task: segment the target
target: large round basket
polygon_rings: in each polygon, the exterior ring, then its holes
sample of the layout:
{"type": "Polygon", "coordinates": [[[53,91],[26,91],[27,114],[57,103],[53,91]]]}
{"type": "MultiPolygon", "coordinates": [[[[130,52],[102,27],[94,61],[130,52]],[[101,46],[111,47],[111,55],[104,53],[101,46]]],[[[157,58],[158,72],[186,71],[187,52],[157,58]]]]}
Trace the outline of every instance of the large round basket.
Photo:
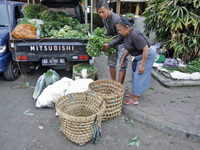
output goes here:
{"type": "Polygon", "coordinates": [[[97,129],[101,132],[101,122],[104,111],[106,107],[105,101],[99,96],[96,95],[92,93],[87,93],[79,92],[81,93],[76,93],[67,95],[60,98],[56,101],[56,110],[58,114],[59,118],[61,122],[61,130],[68,139],[74,142],[79,145],[83,145],[87,142],[96,137],[97,137],[97,133],[96,135],[97,129]]]}
{"type": "MultiPolygon", "coordinates": [[[[72,78],[74,81],[76,76],[77,77],[83,78],[81,73],[76,72],[76,70],[74,68],[75,68],[81,65],[85,64],[87,63],[81,63],[79,64],[73,65],[73,73],[72,78]]],[[[88,74],[87,78],[91,78],[91,79],[95,80],[95,77],[97,73],[97,68],[96,68],[93,66],[96,70],[96,71],[90,74],[88,74]]]]}
{"type": "Polygon", "coordinates": [[[124,93],[124,89],[123,85],[115,81],[111,80],[101,79],[103,80],[98,80],[91,83],[89,85],[90,92],[92,92],[98,95],[103,98],[106,102],[106,107],[105,111],[103,115],[102,121],[108,120],[109,119],[114,118],[121,115],[122,109],[122,104],[124,93]]]}

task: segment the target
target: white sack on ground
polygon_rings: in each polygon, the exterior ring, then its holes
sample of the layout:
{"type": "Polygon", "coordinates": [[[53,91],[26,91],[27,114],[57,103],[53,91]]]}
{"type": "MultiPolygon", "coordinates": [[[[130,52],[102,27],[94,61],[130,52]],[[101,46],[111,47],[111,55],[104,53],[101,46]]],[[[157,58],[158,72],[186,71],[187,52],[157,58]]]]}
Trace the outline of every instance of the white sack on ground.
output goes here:
{"type": "Polygon", "coordinates": [[[55,102],[61,97],[64,96],[66,91],[70,85],[73,81],[72,79],[65,77],[62,78],[62,79],[56,82],[51,85],[50,85],[46,88],[45,88],[38,98],[36,102],[36,107],[54,107],[55,102]]]}
{"type": "Polygon", "coordinates": [[[79,92],[84,92],[88,90],[88,87],[91,82],[93,82],[93,80],[91,79],[78,79],[74,81],[73,81],[68,88],[65,94],[67,95],[67,94],[79,92]]]}
{"type": "Polygon", "coordinates": [[[186,79],[191,80],[189,79],[195,80],[199,80],[200,78],[200,73],[199,72],[191,73],[192,74],[187,73],[183,73],[179,71],[175,71],[171,73],[170,73],[173,79],[186,79]]]}

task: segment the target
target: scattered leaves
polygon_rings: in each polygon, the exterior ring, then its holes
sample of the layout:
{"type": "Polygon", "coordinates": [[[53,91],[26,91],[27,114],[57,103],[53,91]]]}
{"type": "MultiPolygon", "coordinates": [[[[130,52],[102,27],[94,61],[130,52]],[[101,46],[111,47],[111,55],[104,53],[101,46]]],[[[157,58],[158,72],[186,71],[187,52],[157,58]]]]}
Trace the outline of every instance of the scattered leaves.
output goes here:
{"type": "Polygon", "coordinates": [[[24,114],[26,115],[33,116],[35,114],[31,113],[27,113],[31,110],[29,109],[25,111],[24,114]]]}
{"type": "Polygon", "coordinates": [[[154,88],[152,87],[150,87],[149,90],[154,90],[154,88]]]}
{"type": "Polygon", "coordinates": [[[139,139],[138,141],[139,135],[135,136],[128,144],[128,146],[137,145],[135,146],[139,147],[140,143],[139,139]]]}
{"type": "Polygon", "coordinates": [[[131,126],[135,128],[134,123],[133,125],[133,121],[130,117],[129,119],[125,119],[125,122],[122,122],[126,124],[131,124],[131,126]]]}

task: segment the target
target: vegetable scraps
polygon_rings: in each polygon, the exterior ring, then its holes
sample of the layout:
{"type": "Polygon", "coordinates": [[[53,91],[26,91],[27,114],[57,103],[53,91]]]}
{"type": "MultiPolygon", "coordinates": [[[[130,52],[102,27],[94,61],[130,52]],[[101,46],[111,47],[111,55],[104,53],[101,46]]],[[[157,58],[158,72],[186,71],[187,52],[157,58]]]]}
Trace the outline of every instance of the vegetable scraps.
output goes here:
{"type": "MultiPolygon", "coordinates": [[[[115,36],[114,37],[110,36],[106,36],[105,28],[101,28],[97,27],[92,33],[86,46],[87,51],[89,55],[93,57],[97,57],[103,54],[101,52],[104,46],[104,44],[109,43],[114,40],[115,36]]],[[[104,54],[109,57],[110,57],[114,54],[115,54],[117,50],[116,47],[112,47],[110,48],[106,51],[104,51],[104,54]]]]}

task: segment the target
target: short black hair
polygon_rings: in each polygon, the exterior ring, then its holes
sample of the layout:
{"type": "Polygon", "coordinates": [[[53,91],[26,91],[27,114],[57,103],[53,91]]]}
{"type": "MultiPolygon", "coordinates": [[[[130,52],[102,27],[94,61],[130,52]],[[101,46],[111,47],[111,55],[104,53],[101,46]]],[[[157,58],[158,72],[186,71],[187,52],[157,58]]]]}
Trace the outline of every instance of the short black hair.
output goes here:
{"type": "Polygon", "coordinates": [[[125,28],[127,26],[131,27],[132,25],[131,21],[130,23],[128,19],[124,17],[120,17],[116,23],[116,24],[120,24],[121,25],[125,28]]]}
{"type": "Polygon", "coordinates": [[[96,8],[98,9],[102,7],[107,8],[109,8],[109,6],[107,2],[108,1],[103,0],[99,0],[97,3],[96,8]]]}

